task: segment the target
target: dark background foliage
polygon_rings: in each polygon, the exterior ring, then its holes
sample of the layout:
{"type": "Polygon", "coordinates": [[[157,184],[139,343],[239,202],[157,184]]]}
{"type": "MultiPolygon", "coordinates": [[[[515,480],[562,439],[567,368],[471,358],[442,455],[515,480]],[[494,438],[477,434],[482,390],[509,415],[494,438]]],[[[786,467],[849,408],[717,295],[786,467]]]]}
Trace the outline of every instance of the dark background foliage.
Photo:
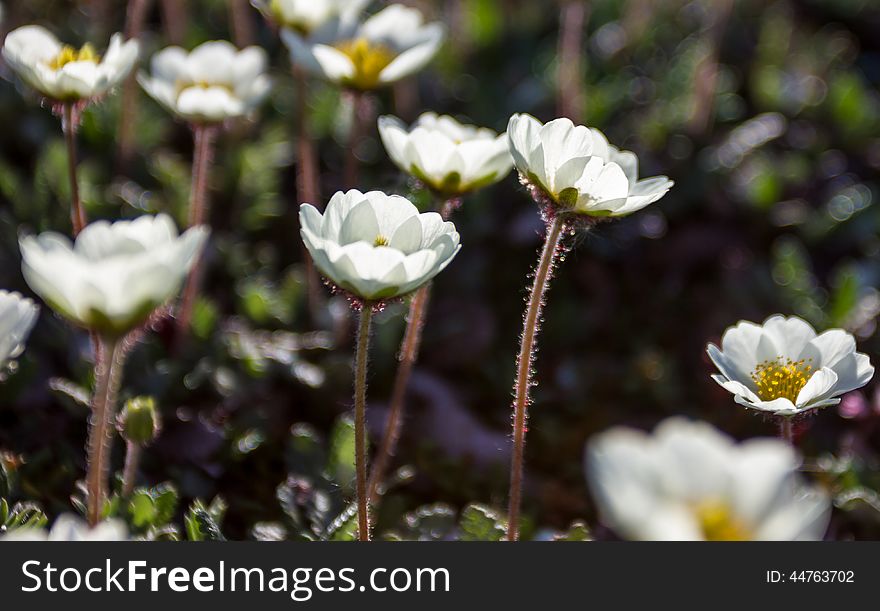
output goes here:
{"type": "MultiPolygon", "coordinates": [[[[665,198],[642,212],[576,237],[552,287],[544,323],[528,439],[524,511],[530,535],[540,536],[580,518],[597,523],[581,468],[584,442],[614,424],[648,427],[674,413],[701,418],[738,437],[775,434],[775,423],[745,411],[711,381],[704,346],[741,318],[760,321],[774,312],[799,314],[820,328],[841,326],[856,334],[862,349],[878,361],[878,172],[880,165],[880,4],[873,0],[597,1],[584,3],[586,23],[572,76],[559,79],[560,21],[574,14],[559,3],[524,0],[412,1],[448,27],[449,41],[429,70],[373,98],[374,110],[412,120],[423,110],[441,111],[502,131],[512,112],[529,112],[546,121],[565,111],[639,154],[643,175],[668,174],[677,184],[665,198]]],[[[126,369],[123,394],[156,396],[164,417],[164,433],[145,455],[141,484],[173,481],[186,501],[222,496],[229,505],[222,526],[228,538],[252,537],[254,524],[288,521],[291,509],[276,499],[276,488],[301,467],[300,441],[327,437],[335,500],[350,494],[351,472],[345,461],[345,427],[338,420],[350,407],[352,331],[346,304],[334,297],[317,317],[308,312],[298,228],[292,115],[297,95],[285,50],[257,11],[240,1],[184,0],[151,3],[143,37],[144,58],[173,41],[188,47],[216,37],[263,45],[270,53],[275,90],[254,121],[233,126],[220,137],[211,184],[213,238],[205,293],[195,313],[195,342],[173,360],[162,328],[135,348],[126,369]]],[[[414,525],[402,516],[426,503],[447,503],[453,512],[474,500],[500,509],[506,505],[511,389],[526,283],[543,231],[537,210],[513,176],[468,198],[454,219],[462,235],[462,253],[436,281],[421,358],[413,376],[404,433],[395,467],[412,467],[381,504],[380,530],[414,525]]],[[[52,515],[65,510],[83,468],[87,409],[75,397],[91,384],[89,341],[45,308],[16,370],[0,387],[0,446],[18,466],[14,498],[36,500],[52,515]]],[[[118,153],[119,95],[87,111],[79,140],[84,198],[90,218],[119,218],[166,210],[182,222],[189,188],[191,133],[138,91],[134,154],[127,162],[118,153]]],[[[16,237],[19,231],[68,230],[65,155],[57,119],[1,65],[0,114],[0,287],[23,291],[16,237]]],[[[880,536],[877,472],[880,410],[874,383],[798,425],[806,469],[831,489],[838,507],[829,536],[841,538],[880,536]]],[[[45,25],[68,41],[103,41],[125,27],[125,2],[6,1],[2,32],[30,22],[45,25]]],[[[308,96],[313,131],[319,138],[324,200],[340,187],[342,154],[350,119],[349,99],[317,83],[308,96]]],[[[396,303],[379,316],[372,355],[368,412],[374,441],[381,431],[403,328],[404,305],[396,303]]],[[[374,127],[355,151],[363,163],[361,186],[426,198],[387,161],[374,127]]]]}

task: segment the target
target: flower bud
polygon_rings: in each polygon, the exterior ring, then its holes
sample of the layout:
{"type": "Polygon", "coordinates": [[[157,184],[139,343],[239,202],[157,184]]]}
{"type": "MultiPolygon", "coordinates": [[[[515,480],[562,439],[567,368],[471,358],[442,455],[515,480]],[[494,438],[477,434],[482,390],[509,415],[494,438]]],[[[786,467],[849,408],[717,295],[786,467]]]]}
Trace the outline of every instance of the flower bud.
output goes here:
{"type": "Polygon", "coordinates": [[[145,446],[152,442],[158,435],[161,428],[160,418],[156,409],[155,401],[152,397],[140,396],[127,400],[118,418],[118,428],[124,439],[141,446],[145,446]]]}

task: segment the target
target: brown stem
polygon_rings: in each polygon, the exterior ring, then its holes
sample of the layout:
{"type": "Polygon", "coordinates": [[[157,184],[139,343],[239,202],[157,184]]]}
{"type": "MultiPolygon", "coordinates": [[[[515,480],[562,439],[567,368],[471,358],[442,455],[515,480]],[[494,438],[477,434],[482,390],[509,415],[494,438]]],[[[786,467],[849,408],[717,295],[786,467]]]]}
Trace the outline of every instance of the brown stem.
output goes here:
{"type": "MultiPolygon", "coordinates": [[[[309,130],[308,115],[309,111],[308,100],[308,78],[303,70],[294,66],[293,73],[297,84],[296,125],[296,132],[298,152],[298,160],[296,181],[297,193],[297,205],[304,203],[319,205],[320,197],[320,188],[316,147],[309,130]]],[[[321,289],[321,281],[310,255],[303,245],[301,248],[306,266],[307,295],[310,315],[314,324],[321,318],[323,304],[321,289]]]]}
{"type": "Polygon", "coordinates": [[[546,237],[535,274],[525,315],[520,349],[517,360],[517,376],[514,388],[515,400],[514,404],[513,425],[514,444],[511,461],[510,492],[508,518],[509,522],[507,536],[509,541],[517,540],[518,536],[527,412],[530,401],[530,389],[533,384],[533,367],[536,350],[536,341],[541,319],[541,314],[545,301],[545,296],[560,247],[560,241],[566,224],[560,216],[555,216],[548,224],[546,237]]]}
{"type": "Polygon", "coordinates": [[[87,487],[87,516],[89,524],[93,527],[100,521],[103,502],[108,490],[107,484],[112,441],[113,424],[115,417],[115,404],[121,381],[124,357],[123,342],[115,339],[102,338],[102,352],[104,356],[96,365],[96,386],[92,401],[88,444],[87,487]]]}
{"type": "Polygon", "coordinates": [[[367,491],[367,460],[366,437],[366,388],[367,362],[370,330],[372,315],[372,304],[368,302],[363,305],[360,314],[360,320],[358,329],[355,371],[355,446],[356,482],[358,509],[358,535],[360,541],[370,541],[369,520],[369,501],[367,491]]]}
{"type": "Polygon", "coordinates": [[[559,116],[567,117],[576,122],[581,122],[583,111],[582,60],[583,55],[582,50],[583,32],[587,14],[586,2],[581,0],[566,0],[562,5],[560,12],[560,29],[557,58],[558,65],[557,72],[557,108],[559,116]]]}
{"type": "MultiPolygon", "coordinates": [[[[134,130],[137,120],[137,105],[138,95],[135,73],[134,69],[123,84],[121,103],[121,110],[118,133],[118,170],[123,173],[128,171],[134,151],[134,130]]],[[[135,39],[140,36],[151,0],[130,0],[127,7],[125,35],[127,39],[135,39]]]]}
{"type": "Polygon", "coordinates": [[[230,29],[232,34],[232,38],[238,48],[243,48],[253,44],[255,37],[253,14],[249,4],[248,0],[230,0],[229,5],[229,9],[230,29]]]}
{"type": "Polygon", "coordinates": [[[123,473],[122,496],[129,497],[134,491],[136,476],[142,450],[141,446],[129,440],[126,443],[126,455],[123,473]]]}
{"type": "MultiPolygon", "coordinates": [[[[198,125],[193,125],[194,141],[194,148],[191,193],[189,207],[189,228],[209,223],[209,205],[207,195],[208,178],[213,152],[213,145],[217,130],[216,126],[198,125]]],[[[177,320],[177,337],[181,340],[186,336],[191,318],[194,304],[199,288],[203,255],[198,255],[195,260],[187,278],[177,320]]]]}
{"type": "Polygon", "coordinates": [[[187,0],[161,0],[162,21],[165,29],[166,36],[171,44],[179,46],[183,44],[189,27],[188,23],[187,4],[187,0]]]}
{"type": "Polygon", "coordinates": [[[73,236],[77,236],[87,223],[86,216],[81,203],[77,172],[77,158],[76,135],[78,124],[77,110],[74,103],[65,103],[63,107],[62,127],[67,145],[68,169],[71,194],[71,217],[73,236]]]}
{"type": "Polygon", "coordinates": [[[359,178],[360,163],[355,151],[365,137],[370,120],[371,108],[371,102],[368,92],[353,90],[350,92],[352,109],[352,123],[346,150],[344,170],[345,189],[356,188],[359,178]]]}
{"type": "Polygon", "coordinates": [[[379,489],[390,462],[395,453],[402,426],[402,419],[405,403],[406,392],[412,369],[418,357],[425,315],[430,297],[430,282],[415,292],[410,302],[406,329],[399,356],[399,363],[392,392],[388,417],[380,446],[375,456],[369,483],[369,499],[374,506],[378,503],[379,489]]]}

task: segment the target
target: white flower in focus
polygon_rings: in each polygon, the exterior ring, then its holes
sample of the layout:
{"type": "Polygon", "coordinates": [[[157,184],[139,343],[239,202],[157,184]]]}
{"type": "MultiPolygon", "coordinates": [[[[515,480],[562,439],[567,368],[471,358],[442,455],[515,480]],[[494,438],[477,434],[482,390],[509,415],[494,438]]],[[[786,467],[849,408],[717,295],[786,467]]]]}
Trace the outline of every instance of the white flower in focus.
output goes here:
{"type": "Polygon", "coordinates": [[[67,237],[51,232],[20,239],[23,274],[31,289],[57,312],[75,323],[91,330],[116,336],[124,334],[145,320],[157,308],[175,296],[208,237],[208,228],[195,226],[179,236],[172,220],[165,214],[154,216],[142,216],[132,221],[118,221],[111,224],[105,221],[92,222],[82,230],[72,246],[67,237]]]}
{"type": "Polygon", "coordinates": [[[789,445],[777,439],[752,439],[739,444],[707,424],[672,418],[661,423],[651,435],[628,428],[617,428],[599,435],[589,442],[586,454],[586,467],[589,484],[604,521],[619,535],[629,540],[820,540],[824,535],[830,515],[830,501],[822,491],[804,484],[798,473],[799,459],[789,445]]]}
{"type": "Polygon", "coordinates": [[[449,196],[459,195],[499,181],[508,174],[513,164],[508,148],[506,133],[500,135],[489,129],[460,123],[452,117],[428,112],[421,115],[409,129],[395,116],[381,116],[378,121],[379,134],[390,158],[403,171],[414,176],[431,189],[449,196]]]}
{"type": "Polygon", "coordinates": [[[363,21],[335,19],[305,38],[292,29],[282,30],[282,39],[289,48],[294,63],[331,82],[361,90],[369,90],[395,82],[423,68],[436,55],[444,36],[443,26],[438,23],[424,24],[422,13],[416,9],[394,3],[363,21]]]}
{"type": "Polygon", "coordinates": [[[863,386],[873,377],[874,369],[867,355],[857,352],[854,337],[841,329],[828,330],[818,335],[808,323],[799,318],[773,315],[761,325],[745,321],[727,329],[722,338],[720,349],[712,343],[708,345],[707,352],[720,373],[712,376],[715,381],[733,394],[736,402],[746,407],[773,413],[780,416],[791,416],[813,409],[840,403],[840,395],[863,386]]]}
{"type": "Polygon", "coordinates": [[[302,35],[309,35],[334,19],[356,19],[370,0],[252,0],[252,4],[266,17],[281,27],[288,28],[302,35]]]}
{"type": "Polygon", "coordinates": [[[18,293],[0,290],[0,367],[5,366],[8,361],[17,357],[23,351],[25,341],[36,320],[39,310],[32,300],[24,297],[18,293]]]}
{"type": "Polygon", "coordinates": [[[87,100],[101,96],[124,80],[138,59],[138,43],[135,39],[124,42],[121,33],[114,34],[104,55],[100,56],[89,43],[78,49],[62,44],[52,33],[40,26],[30,25],[18,28],[7,35],[2,50],[3,57],[13,70],[27,83],[48,98],[60,102],[69,102],[87,100]]]}
{"type": "Polygon", "coordinates": [[[365,193],[352,190],[336,193],[330,200],[323,215],[311,204],[303,204],[300,209],[301,236],[318,269],[337,286],[364,300],[375,301],[403,296],[417,289],[445,268],[460,249],[459,236],[452,223],[443,221],[439,214],[432,212],[420,214],[415,206],[405,198],[376,191],[365,193]]]}
{"type": "Polygon", "coordinates": [[[102,521],[94,528],[90,528],[87,522],[72,514],[63,514],[57,518],[53,526],[48,532],[44,529],[38,528],[20,528],[12,531],[0,538],[0,540],[13,541],[122,541],[129,540],[128,529],[123,521],[116,519],[102,521]]]}
{"type": "Polygon", "coordinates": [[[251,46],[239,51],[235,46],[226,41],[210,41],[200,45],[190,52],[175,46],[165,48],[152,57],[151,64],[151,75],[139,74],[138,81],[147,93],[173,114],[185,120],[195,123],[216,123],[246,115],[256,108],[265,98],[271,87],[271,82],[266,73],[268,59],[265,51],[261,47],[251,46]]]}
{"type": "Polygon", "coordinates": [[[601,131],[574,124],[567,118],[556,119],[545,124],[528,115],[516,114],[509,120],[508,133],[511,154],[522,181],[529,186],[535,199],[565,212],[590,216],[626,216],[660,199],[675,184],[665,176],[661,176],[638,180],[638,161],[634,153],[620,150],[610,144],[601,131]]]}

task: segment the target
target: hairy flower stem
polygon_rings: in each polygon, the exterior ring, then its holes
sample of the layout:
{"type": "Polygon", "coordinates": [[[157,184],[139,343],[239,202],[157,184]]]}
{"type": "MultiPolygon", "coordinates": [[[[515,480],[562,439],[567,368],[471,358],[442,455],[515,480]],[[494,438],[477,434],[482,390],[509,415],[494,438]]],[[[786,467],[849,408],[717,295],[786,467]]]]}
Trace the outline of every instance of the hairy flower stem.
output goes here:
{"type": "Polygon", "coordinates": [[[418,357],[425,317],[430,296],[430,282],[416,291],[410,302],[407,318],[407,325],[399,355],[399,363],[392,392],[388,417],[379,449],[376,454],[370,476],[369,487],[369,500],[374,505],[378,503],[379,490],[390,462],[395,453],[401,430],[406,393],[411,372],[418,357]]]}
{"type": "Polygon", "coordinates": [[[136,476],[142,451],[142,447],[136,443],[129,440],[126,443],[126,454],[123,472],[122,497],[129,497],[134,491],[136,476]]]}
{"type": "MultiPolygon", "coordinates": [[[[298,156],[296,183],[297,195],[296,208],[302,203],[317,205],[320,199],[320,185],[316,147],[309,130],[308,79],[304,70],[294,66],[293,73],[297,85],[296,124],[296,132],[298,156]]],[[[313,323],[317,322],[321,317],[323,302],[321,288],[321,281],[310,255],[303,244],[301,248],[306,266],[307,295],[310,315],[313,323]]]]}
{"type": "Polygon", "coordinates": [[[363,304],[360,313],[360,320],[358,328],[354,384],[355,388],[354,396],[355,406],[355,446],[356,482],[358,509],[358,536],[360,541],[369,541],[370,537],[368,508],[369,502],[367,490],[367,460],[366,437],[366,391],[367,363],[370,331],[372,316],[372,304],[368,302],[363,304]]]}
{"type": "Polygon", "coordinates": [[[86,215],[82,207],[77,174],[77,158],[76,135],[79,119],[77,115],[77,110],[74,103],[66,103],[63,105],[62,130],[66,139],[71,198],[71,217],[73,236],[77,236],[87,223],[86,215]]]}
{"type": "Polygon", "coordinates": [[[781,416],[779,419],[779,436],[791,446],[794,447],[795,443],[792,418],[785,416],[781,416]]]}
{"type": "Polygon", "coordinates": [[[344,185],[346,189],[354,188],[358,185],[360,165],[356,152],[365,135],[371,119],[371,101],[369,93],[361,91],[355,90],[350,92],[352,109],[352,122],[345,154],[344,173],[344,185]]]}
{"type": "Polygon", "coordinates": [[[541,319],[541,314],[545,301],[545,296],[560,249],[561,238],[565,227],[564,219],[555,215],[548,223],[546,237],[535,274],[525,314],[520,349],[517,360],[517,375],[514,387],[513,426],[514,445],[511,461],[511,469],[507,540],[512,541],[518,540],[519,516],[520,512],[527,413],[527,409],[530,402],[530,390],[533,383],[533,366],[536,349],[536,341],[541,319]]]}
{"type": "Polygon", "coordinates": [[[102,338],[101,343],[104,357],[97,362],[95,376],[96,384],[91,406],[91,413],[87,453],[88,457],[87,474],[87,517],[90,525],[95,526],[100,520],[103,501],[107,494],[108,484],[108,477],[116,399],[120,386],[124,361],[124,342],[118,339],[102,338]]]}
{"type": "MultiPolygon", "coordinates": [[[[209,220],[209,207],[206,194],[209,174],[213,153],[213,146],[217,131],[217,127],[197,124],[193,126],[194,142],[194,149],[188,227],[206,224],[209,220]]],[[[192,311],[199,287],[202,263],[202,256],[198,255],[194,262],[187,279],[177,319],[176,340],[181,342],[186,336],[192,315],[192,311]]]]}

